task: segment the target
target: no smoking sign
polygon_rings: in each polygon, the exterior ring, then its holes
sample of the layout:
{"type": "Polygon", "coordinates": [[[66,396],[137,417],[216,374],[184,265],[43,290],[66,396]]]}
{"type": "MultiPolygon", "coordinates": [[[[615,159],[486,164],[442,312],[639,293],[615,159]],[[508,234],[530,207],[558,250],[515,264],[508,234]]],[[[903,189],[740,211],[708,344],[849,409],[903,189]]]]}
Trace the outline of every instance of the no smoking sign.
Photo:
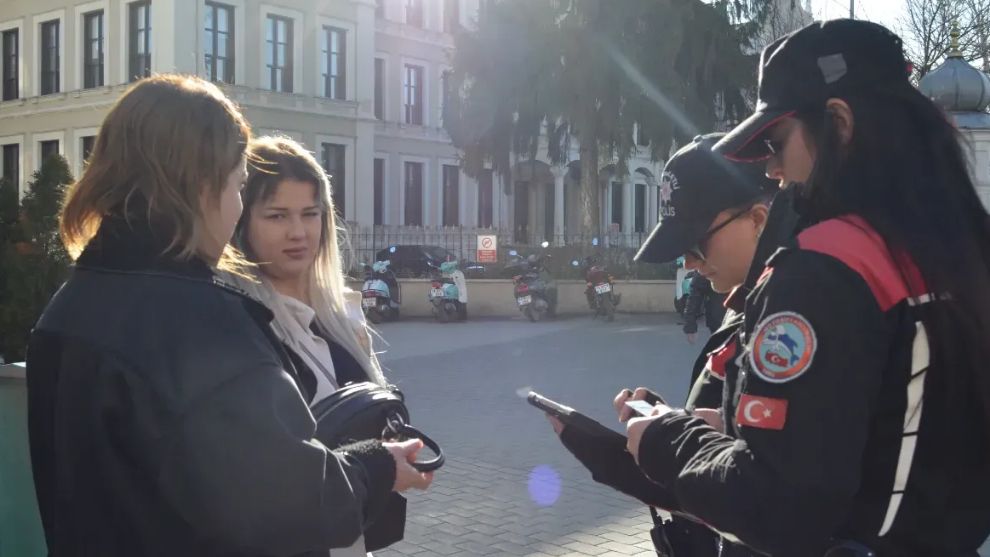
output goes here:
{"type": "Polygon", "coordinates": [[[477,250],[477,261],[480,263],[493,263],[497,261],[497,239],[496,235],[478,235],[477,250]]]}

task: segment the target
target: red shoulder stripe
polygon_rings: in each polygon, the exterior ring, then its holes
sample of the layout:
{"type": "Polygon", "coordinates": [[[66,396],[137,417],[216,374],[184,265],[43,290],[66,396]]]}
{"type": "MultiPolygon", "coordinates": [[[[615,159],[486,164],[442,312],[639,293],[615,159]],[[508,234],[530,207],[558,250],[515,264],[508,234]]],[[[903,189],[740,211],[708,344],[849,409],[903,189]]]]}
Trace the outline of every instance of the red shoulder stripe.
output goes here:
{"type": "Polygon", "coordinates": [[[846,216],[825,221],[808,228],[798,235],[798,242],[801,249],[817,252],[834,257],[859,274],[868,285],[882,310],[886,311],[907,298],[921,296],[927,292],[923,278],[914,263],[905,255],[895,259],[878,233],[863,219],[857,216],[846,216]]]}

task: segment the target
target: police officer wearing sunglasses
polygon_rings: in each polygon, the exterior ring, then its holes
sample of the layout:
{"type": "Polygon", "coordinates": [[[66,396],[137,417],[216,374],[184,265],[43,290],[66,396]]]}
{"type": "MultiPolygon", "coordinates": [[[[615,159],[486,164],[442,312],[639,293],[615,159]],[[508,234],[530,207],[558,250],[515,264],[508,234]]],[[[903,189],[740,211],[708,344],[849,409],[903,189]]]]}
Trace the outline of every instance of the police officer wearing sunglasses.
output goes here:
{"type": "Polygon", "coordinates": [[[943,113],[909,83],[900,39],[881,26],[862,21],[836,20],[807,26],[769,45],[762,54],[757,111],[714,148],[734,160],[766,160],[767,174],[794,189],[801,220],[797,236],[769,259],[745,305],[736,366],[726,367],[722,425],[658,403],[650,417],[631,419],[627,427],[628,447],[646,476],[675,494],[679,508],[733,539],[770,556],[974,556],[990,531],[990,218],[976,195],[958,135],[943,113]]]}
{"type": "MultiPolygon", "coordinates": [[[[739,351],[737,334],[742,321],[740,313],[745,295],[755,282],[764,261],[793,229],[794,217],[788,201],[774,202],[774,210],[767,216],[768,201],[776,189],[776,183],[764,176],[763,164],[734,163],[712,153],[711,148],[725,134],[712,134],[698,137],[675,154],[665,167],[661,187],[662,219],[636,257],[639,262],[662,263],[684,255],[687,267],[712,276],[714,287],[724,293],[734,289],[723,325],[710,338],[696,361],[691,375],[692,389],[685,407],[716,420],[721,402],[726,367],[735,365],[732,356],[739,351]]],[[[719,537],[705,526],[678,514],[677,497],[645,477],[624,447],[607,447],[578,428],[566,428],[557,423],[562,442],[592,473],[594,479],[641,500],[651,506],[675,512],[674,518],[662,524],[655,509],[653,538],[661,554],[676,557],[713,557],[719,554],[719,537]]],[[[722,556],[747,557],[754,554],[744,547],[725,547],[722,556]]],[[[624,409],[623,401],[635,395],[628,389],[616,401],[618,411],[624,409]]],[[[641,390],[634,396],[641,399],[646,392],[641,390]]],[[[620,414],[620,419],[628,419],[628,414],[620,414]]]]}

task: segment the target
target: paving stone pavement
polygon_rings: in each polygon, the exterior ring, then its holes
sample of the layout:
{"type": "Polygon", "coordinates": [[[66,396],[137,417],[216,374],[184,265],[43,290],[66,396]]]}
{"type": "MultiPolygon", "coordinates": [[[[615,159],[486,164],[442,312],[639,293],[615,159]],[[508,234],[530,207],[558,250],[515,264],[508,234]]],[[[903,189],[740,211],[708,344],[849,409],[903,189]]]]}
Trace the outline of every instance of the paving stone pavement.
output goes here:
{"type": "MultiPolygon", "coordinates": [[[[609,402],[621,387],[650,386],[674,402],[685,398],[690,367],[701,345],[688,345],[672,315],[635,316],[619,314],[613,324],[578,316],[540,323],[515,320],[479,320],[443,325],[425,321],[404,321],[381,325],[378,346],[388,345],[381,357],[389,379],[399,385],[407,395],[413,423],[438,440],[447,452],[447,464],[440,470],[430,491],[409,493],[409,512],[405,540],[374,554],[378,557],[425,556],[655,556],[648,533],[652,521],[644,505],[592,481],[589,474],[559,443],[542,415],[526,404],[520,394],[532,388],[618,428],[609,402]]],[[[980,553],[990,557],[990,541],[980,553]]]]}
{"type": "Polygon", "coordinates": [[[381,337],[390,344],[382,357],[389,378],[406,392],[413,423],[438,440],[449,456],[428,493],[411,493],[405,540],[377,553],[375,557],[503,555],[524,556],[655,556],[648,532],[652,522],[645,505],[592,481],[589,473],[560,445],[545,419],[519,395],[531,387],[619,428],[609,405],[613,395],[624,386],[650,385],[678,401],[686,395],[689,367],[698,348],[687,344],[671,316],[619,316],[613,324],[582,317],[535,324],[520,320],[473,320],[464,324],[437,324],[425,321],[406,321],[380,326],[381,337]]]}

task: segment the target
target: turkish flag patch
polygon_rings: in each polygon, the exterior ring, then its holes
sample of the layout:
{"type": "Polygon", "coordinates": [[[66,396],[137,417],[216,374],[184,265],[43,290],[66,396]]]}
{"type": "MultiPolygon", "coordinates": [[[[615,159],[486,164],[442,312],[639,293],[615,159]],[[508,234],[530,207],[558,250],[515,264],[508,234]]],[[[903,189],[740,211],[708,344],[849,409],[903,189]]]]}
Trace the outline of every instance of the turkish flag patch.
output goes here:
{"type": "Polygon", "coordinates": [[[706,367],[712,375],[720,379],[724,380],[726,376],[726,365],[735,357],[737,350],[737,339],[733,335],[726,344],[710,353],[706,367]]]}
{"type": "Polygon", "coordinates": [[[785,426],[788,400],[755,396],[743,393],[741,396],[737,410],[736,419],[738,425],[773,430],[782,430],[785,426]]]}

